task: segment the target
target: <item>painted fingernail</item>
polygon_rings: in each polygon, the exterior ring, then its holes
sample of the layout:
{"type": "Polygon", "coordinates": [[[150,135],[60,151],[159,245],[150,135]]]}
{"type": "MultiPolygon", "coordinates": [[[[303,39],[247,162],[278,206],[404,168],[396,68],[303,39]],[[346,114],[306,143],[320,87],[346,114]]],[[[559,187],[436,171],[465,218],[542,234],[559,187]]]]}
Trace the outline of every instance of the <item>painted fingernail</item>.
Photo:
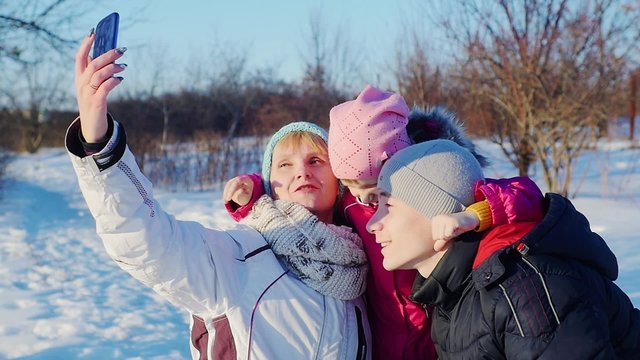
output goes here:
{"type": "Polygon", "coordinates": [[[125,51],[126,53],[127,48],[125,47],[120,47],[115,50],[119,55],[122,55],[125,51]]]}
{"type": "Polygon", "coordinates": [[[95,32],[95,29],[93,28],[92,27],[88,35],[87,36],[87,37],[91,37],[95,32]]]}
{"type": "Polygon", "coordinates": [[[123,68],[123,70],[127,68],[128,65],[124,63],[120,64],[117,64],[117,66],[119,66],[122,70],[123,68]]]}
{"type": "Polygon", "coordinates": [[[120,76],[114,78],[117,79],[121,82],[125,79],[124,78],[120,76]]]}

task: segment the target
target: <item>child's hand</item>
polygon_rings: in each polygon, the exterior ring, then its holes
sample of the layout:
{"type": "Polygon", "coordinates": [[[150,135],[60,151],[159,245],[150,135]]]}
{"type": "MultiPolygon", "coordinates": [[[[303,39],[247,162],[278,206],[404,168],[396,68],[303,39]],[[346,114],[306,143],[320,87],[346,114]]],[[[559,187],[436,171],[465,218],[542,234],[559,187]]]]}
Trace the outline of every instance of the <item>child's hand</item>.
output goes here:
{"type": "Polygon", "coordinates": [[[251,179],[248,175],[242,175],[229,180],[226,184],[223,193],[223,199],[225,203],[232,201],[237,204],[241,206],[248,204],[251,199],[253,191],[253,183],[251,179]]]}
{"type": "Polygon", "coordinates": [[[458,213],[443,215],[438,215],[431,219],[432,232],[432,236],[435,241],[434,246],[434,251],[445,251],[450,245],[450,240],[465,232],[475,229],[479,224],[479,220],[475,213],[462,211],[458,213]]]}

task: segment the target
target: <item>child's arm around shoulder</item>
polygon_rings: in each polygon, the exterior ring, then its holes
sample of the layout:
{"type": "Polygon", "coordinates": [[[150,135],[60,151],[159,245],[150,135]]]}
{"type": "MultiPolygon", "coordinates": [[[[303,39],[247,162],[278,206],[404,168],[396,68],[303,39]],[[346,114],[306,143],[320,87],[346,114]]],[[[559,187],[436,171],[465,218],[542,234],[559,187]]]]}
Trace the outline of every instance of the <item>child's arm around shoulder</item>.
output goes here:
{"type": "Polygon", "coordinates": [[[435,250],[439,251],[445,248],[447,241],[465,232],[473,230],[480,232],[495,226],[520,222],[532,222],[541,220],[543,216],[543,196],[537,185],[527,177],[515,177],[506,179],[487,179],[477,182],[475,188],[475,195],[476,203],[472,204],[462,212],[437,216],[432,219],[432,234],[435,241],[435,250]]]}
{"type": "Polygon", "coordinates": [[[476,183],[475,195],[476,201],[481,202],[485,199],[492,219],[488,226],[494,226],[514,223],[519,222],[531,222],[540,221],[544,215],[543,204],[544,197],[536,184],[529,177],[512,177],[514,178],[496,179],[487,179],[483,182],[476,183]]]}
{"type": "Polygon", "coordinates": [[[225,185],[223,193],[223,201],[228,212],[234,220],[238,222],[247,216],[253,205],[264,193],[261,175],[257,172],[252,174],[246,174],[238,176],[228,181],[225,185]]]}

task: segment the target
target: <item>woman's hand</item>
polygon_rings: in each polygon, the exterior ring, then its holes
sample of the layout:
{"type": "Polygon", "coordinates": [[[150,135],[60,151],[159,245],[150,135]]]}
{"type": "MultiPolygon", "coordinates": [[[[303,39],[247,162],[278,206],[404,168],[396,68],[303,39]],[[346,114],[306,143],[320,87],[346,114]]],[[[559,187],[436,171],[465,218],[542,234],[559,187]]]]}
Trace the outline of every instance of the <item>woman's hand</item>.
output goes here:
{"type": "Polygon", "coordinates": [[[90,35],[83,40],[76,54],[75,63],[75,86],[81,124],[82,134],[85,140],[91,143],[103,140],[107,131],[107,112],[106,99],[111,90],[121,83],[123,78],[113,76],[126,68],[126,64],[117,64],[113,62],[122,56],[126,48],[120,48],[111,50],[93,60],[88,56],[91,46],[95,39],[95,35],[92,30],[90,35]]]}
{"type": "Polygon", "coordinates": [[[226,204],[231,201],[241,206],[248,204],[251,199],[253,192],[253,182],[248,175],[242,175],[229,180],[226,184],[224,188],[223,195],[223,200],[226,204]]]}

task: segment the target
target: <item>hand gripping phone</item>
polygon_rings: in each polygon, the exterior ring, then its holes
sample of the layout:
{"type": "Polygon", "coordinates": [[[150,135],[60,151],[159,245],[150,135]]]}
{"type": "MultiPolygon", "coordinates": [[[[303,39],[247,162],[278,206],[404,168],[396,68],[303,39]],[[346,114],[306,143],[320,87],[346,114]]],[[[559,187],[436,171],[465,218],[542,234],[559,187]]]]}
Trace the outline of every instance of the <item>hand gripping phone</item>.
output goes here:
{"type": "Polygon", "coordinates": [[[117,12],[113,12],[101,20],[99,22],[96,27],[95,34],[95,41],[94,39],[92,58],[94,59],[106,52],[112,49],[116,48],[119,23],[119,15],[117,12]]]}

